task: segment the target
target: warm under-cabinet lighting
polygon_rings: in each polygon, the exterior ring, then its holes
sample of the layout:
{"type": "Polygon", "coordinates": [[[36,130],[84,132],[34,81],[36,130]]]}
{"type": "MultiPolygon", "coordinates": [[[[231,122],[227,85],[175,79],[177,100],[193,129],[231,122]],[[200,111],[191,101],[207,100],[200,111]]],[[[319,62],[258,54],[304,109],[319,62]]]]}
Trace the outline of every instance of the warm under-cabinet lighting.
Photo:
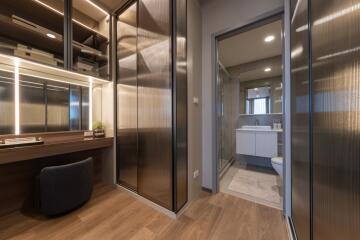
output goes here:
{"type": "Polygon", "coordinates": [[[269,67],[268,67],[263,70],[266,72],[271,72],[273,70],[269,67]]]}
{"type": "Polygon", "coordinates": [[[109,15],[109,13],[99,6],[90,0],[86,0],[87,2],[100,11],[106,15],[109,15]]]}
{"type": "MultiPolygon", "coordinates": [[[[39,0],[32,0],[35,2],[52,11],[60,15],[64,16],[64,13],[58,10],[43,2],[39,0]]],[[[73,17],[72,21],[86,28],[91,31],[95,32],[103,36],[103,34],[102,34],[94,29],[95,28],[90,27],[85,24],[74,18],[73,17]]],[[[98,8],[96,9],[101,9],[100,7],[95,4],[96,3],[91,2],[92,6],[96,6],[98,8]]],[[[107,12],[105,13],[108,15],[110,15],[107,12]]],[[[107,38],[106,36],[103,37],[107,38]]],[[[104,10],[103,10],[104,12],[106,11],[104,10]]]]}
{"type": "Polygon", "coordinates": [[[16,58],[14,60],[14,77],[15,81],[14,85],[15,107],[15,134],[18,135],[20,134],[20,105],[19,86],[19,80],[20,76],[19,71],[20,60],[16,58]]]}
{"type": "Polygon", "coordinates": [[[90,131],[94,130],[92,129],[92,125],[93,119],[92,118],[93,106],[92,108],[93,104],[93,99],[92,95],[93,87],[93,78],[91,77],[89,77],[89,119],[88,117],[89,121],[89,129],[90,131]]]}
{"type": "Polygon", "coordinates": [[[50,38],[55,39],[56,37],[54,34],[48,33],[45,35],[50,38]]]}
{"type": "MultiPolygon", "coordinates": [[[[66,70],[60,68],[47,65],[39,63],[24,59],[22,59],[4,54],[0,54],[0,65],[2,64],[7,65],[11,62],[15,63],[16,61],[18,64],[19,68],[29,69],[33,70],[33,74],[29,75],[28,73],[24,74],[25,75],[41,78],[65,83],[71,83],[77,85],[84,86],[84,84],[86,84],[85,86],[87,86],[89,80],[88,76],[83,74],[66,70]],[[83,83],[78,83],[71,81],[66,81],[57,79],[54,77],[50,77],[51,76],[55,76],[54,72],[58,73],[58,74],[62,73],[78,77],[82,79],[84,79],[83,83]],[[35,67],[40,67],[43,71],[48,70],[52,73],[48,73],[49,77],[43,77],[45,73],[40,71],[41,70],[36,70],[37,68],[35,67]],[[25,63],[26,67],[21,66],[25,63]],[[35,74],[37,72],[39,72],[39,75],[35,74]]],[[[109,81],[104,79],[92,77],[92,81],[97,84],[100,84],[109,83],[109,81]]],[[[10,64],[13,65],[15,64],[10,64]]]]}
{"type": "Polygon", "coordinates": [[[269,43],[275,40],[275,36],[274,35],[270,35],[266,37],[265,37],[264,41],[267,43],[269,43]]]}

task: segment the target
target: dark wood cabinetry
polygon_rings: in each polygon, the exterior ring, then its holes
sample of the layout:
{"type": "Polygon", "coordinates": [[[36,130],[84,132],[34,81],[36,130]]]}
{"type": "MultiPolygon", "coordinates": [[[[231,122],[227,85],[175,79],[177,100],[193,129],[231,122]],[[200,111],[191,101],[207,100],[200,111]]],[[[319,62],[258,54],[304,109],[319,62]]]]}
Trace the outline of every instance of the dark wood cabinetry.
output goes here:
{"type": "Polygon", "coordinates": [[[101,10],[88,1],[80,0],[31,0],[27,1],[19,0],[1,0],[0,17],[0,53],[17,57],[56,67],[63,68],[88,75],[105,79],[109,79],[109,38],[110,34],[109,19],[109,14],[101,10]]]}

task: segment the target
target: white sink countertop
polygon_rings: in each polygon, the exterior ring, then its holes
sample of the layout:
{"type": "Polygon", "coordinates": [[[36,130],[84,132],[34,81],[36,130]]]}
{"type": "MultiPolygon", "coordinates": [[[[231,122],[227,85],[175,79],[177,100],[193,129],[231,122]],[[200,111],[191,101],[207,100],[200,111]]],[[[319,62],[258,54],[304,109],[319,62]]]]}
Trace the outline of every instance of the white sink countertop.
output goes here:
{"type": "Polygon", "coordinates": [[[274,129],[270,126],[253,126],[245,125],[240,128],[237,128],[236,131],[250,131],[255,132],[253,131],[258,132],[281,132],[284,130],[280,129],[274,129]]]}

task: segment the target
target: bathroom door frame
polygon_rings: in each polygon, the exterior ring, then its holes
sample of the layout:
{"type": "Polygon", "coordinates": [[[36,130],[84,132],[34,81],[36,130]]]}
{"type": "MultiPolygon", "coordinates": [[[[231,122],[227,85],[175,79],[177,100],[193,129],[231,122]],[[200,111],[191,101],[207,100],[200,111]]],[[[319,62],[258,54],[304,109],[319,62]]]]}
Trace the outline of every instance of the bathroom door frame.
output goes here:
{"type": "MultiPolygon", "coordinates": [[[[290,139],[285,134],[290,131],[289,125],[290,121],[289,115],[290,97],[289,91],[290,89],[288,75],[286,72],[288,57],[285,51],[288,39],[284,35],[286,25],[285,12],[283,7],[263,14],[241,25],[212,34],[211,39],[212,48],[211,57],[213,73],[212,74],[212,89],[213,94],[212,113],[212,130],[213,134],[212,151],[213,149],[212,158],[212,193],[219,193],[220,175],[218,170],[219,164],[218,154],[219,150],[220,136],[218,136],[218,128],[220,124],[217,117],[219,102],[217,79],[219,71],[218,60],[218,45],[220,40],[224,39],[243,32],[246,32],[258,26],[278,20],[282,20],[282,60],[283,68],[282,72],[283,94],[282,92],[283,99],[282,110],[283,114],[282,118],[283,124],[283,130],[282,139],[283,143],[282,150],[285,160],[283,166],[283,197],[284,195],[283,208],[284,212],[287,212],[288,201],[291,201],[291,190],[287,191],[289,183],[291,186],[291,175],[289,175],[289,171],[291,163],[290,156],[288,153],[289,144],[286,144],[285,140],[290,139]]],[[[291,213],[287,213],[288,216],[291,213]]]]}

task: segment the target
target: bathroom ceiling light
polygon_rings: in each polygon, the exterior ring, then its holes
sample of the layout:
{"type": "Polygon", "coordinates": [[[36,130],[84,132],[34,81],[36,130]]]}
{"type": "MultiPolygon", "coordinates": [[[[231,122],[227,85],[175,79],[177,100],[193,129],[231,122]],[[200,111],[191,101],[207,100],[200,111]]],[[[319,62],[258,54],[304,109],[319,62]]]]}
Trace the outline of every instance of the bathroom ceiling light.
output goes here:
{"type": "Polygon", "coordinates": [[[273,70],[269,67],[268,67],[263,70],[266,72],[271,72],[273,70]]]}
{"type": "Polygon", "coordinates": [[[57,37],[53,34],[49,33],[47,33],[46,36],[52,39],[55,39],[57,37]]]}
{"type": "Polygon", "coordinates": [[[268,36],[263,40],[267,43],[269,43],[275,40],[275,36],[274,35],[270,35],[268,36]]]}

